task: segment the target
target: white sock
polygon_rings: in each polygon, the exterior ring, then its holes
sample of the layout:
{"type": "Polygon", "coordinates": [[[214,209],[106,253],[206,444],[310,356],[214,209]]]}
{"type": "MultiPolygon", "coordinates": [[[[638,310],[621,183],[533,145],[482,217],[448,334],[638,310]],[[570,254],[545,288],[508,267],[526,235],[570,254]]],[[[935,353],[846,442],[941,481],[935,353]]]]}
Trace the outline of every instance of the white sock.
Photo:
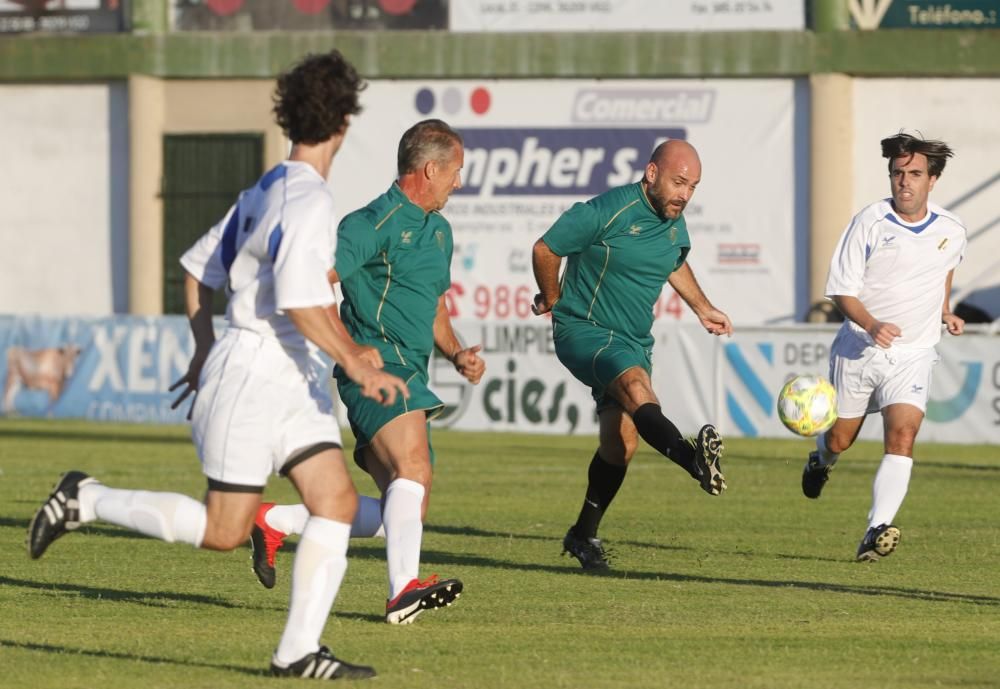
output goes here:
{"type": "Polygon", "coordinates": [[[820,433],[816,439],[816,445],[819,456],[820,465],[831,466],[836,463],[840,453],[832,453],[827,447],[825,439],[825,433],[820,433]]]}
{"type": "Polygon", "coordinates": [[[913,462],[912,458],[898,455],[886,454],[882,460],[873,483],[873,500],[871,509],[869,513],[869,528],[885,524],[891,524],[903,501],[907,492],[913,462]]]}
{"type": "Polygon", "coordinates": [[[423,526],[421,518],[421,507],[425,490],[421,483],[406,479],[398,478],[389,485],[387,490],[383,518],[386,536],[386,552],[389,580],[389,600],[393,599],[418,575],[423,526]]]}
{"type": "Polygon", "coordinates": [[[302,503],[294,505],[276,505],[265,513],[265,521],[271,527],[285,534],[302,534],[310,515],[306,507],[302,503]]]}
{"type": "MultiPolygon", "coordinates": [[[[359,496],[359,505],[352,525],[351,538],[385,537],[385,532],[382,523],[381,504],[380,500],[367,496],[359,496]]],[[[265,520],[268,525],[277,530],[286,534],[301,534],[309,517],[308,511],[303,504],[295,505],[276,505],[265,513],[265,520]]]]}
{"type": "Polygon", "coordinates": [[[207,512],[203,504],[182,494],[133,490],[113,489],[98,483],[80,487],[79,494],[81,521],[86,522],[98,519],[169,542],[181,542],[200,547],[206,530],[207,512]]]}
{"type": "Polygon", "coordinates": [[[296,550],[292,574],[291,591],[288,619],[274,658],[279,665],[286,666],[317,650],[321,635],[347,567],[346,554],[349,540],[350,524],[310,515],[304,528],[296,550]]]}

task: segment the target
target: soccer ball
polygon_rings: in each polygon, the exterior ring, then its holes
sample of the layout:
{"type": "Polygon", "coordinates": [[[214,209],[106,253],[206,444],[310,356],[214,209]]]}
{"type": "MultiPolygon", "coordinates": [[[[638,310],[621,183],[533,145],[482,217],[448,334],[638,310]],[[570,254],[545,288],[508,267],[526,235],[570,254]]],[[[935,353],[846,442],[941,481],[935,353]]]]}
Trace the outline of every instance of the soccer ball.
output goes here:
{"type": "Polygon", "coordinates": [[[815,436],[829,429],[837,421],[836,400],[836,391],[827,379],[818,375],[801,375],[793,378],[786,383],[778,395],[777,408],[779,419],[793,433],[803,436],[815,436]]]}

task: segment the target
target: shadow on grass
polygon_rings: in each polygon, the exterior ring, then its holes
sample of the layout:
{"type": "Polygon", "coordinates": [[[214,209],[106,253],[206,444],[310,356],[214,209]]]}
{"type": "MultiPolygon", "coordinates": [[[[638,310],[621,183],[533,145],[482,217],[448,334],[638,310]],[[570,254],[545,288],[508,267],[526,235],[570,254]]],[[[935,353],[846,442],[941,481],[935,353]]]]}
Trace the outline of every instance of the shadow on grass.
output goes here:
{"type": "MultiPolygon", "coordinates": [[[[830,593],[872,596],[891,596],[928,602],[959,603],[1000,607],[1000,597],[887,586],[869,586],[779,579],[775,580],[695,575],[666,572],[633,571],[613,569],[605,572],[587,572],[579,568],[574,560],[570,566],[516,563],[480,557],[470,557],[452,553],[432,551],[424,551],[421,558],[424,563],[431,564],[497,568],[526,571],[560,573],[644,581],[662,581],[770,588],[783,588],[830,593]]],[[[858,563],[858,567],[873,566],[858,563]]]]}
{"type": "MultiPolygon", "coordinates": [[[[937,461],[930,459],[917,459],[913,464],[921,469],[984,472],[1000,472],[1000,464],[992,464],[988,465],[937,461]]],[[[765,454],[753,454],[744,452],[727,455],[726,460],[751,461],[755,463],[768,462],[785,465],[792,464],[800,466],[803,461],[803,456],[797,456],[765,454]]],[[[880,464],[882,457],[853,457],[840,461],[837,467],[852,466],[869,468],[880,464]]]]}
{"type": "Polygon", "coordinates": [[[75,584],[17,579],[0,575],[0,586],[6,586],[43,591],[75,594],[82,598],[95,600],[134,603],[152,607],[169,607],[169,603],[189,603],[231,609],[283,610],[283,607],[269,607],[251,606],[244,603],[233,603],[217,596],[166,591],[137,591],[88,586],[75,584]]]}
{"type": "Polygon", "coordinates": [[[158,665],[169,665],[215,669],[238,673],[253,676],[267,676],[266,669],[178,659],[160,656],[151,656],[102,650],[87,649],[28,642],[21,642],[0,638],[0,648],[7,648],[63,655],[77,655],[98,658],[105,658],[140,662],[158,665]]]}
{"type": "Polygon", "coordinates": [[[179,433],[170,434],[166,433],[126,433],[101,430],[100,426],[95,425],[93,431],[82,431],[78,429],[61,429],[57,426],[42,428],[5,428],[0,425],[0,439],[7,440],[16,439],[54,441],[84,441],[101,442],[185,444],[189,446],[192,442],[190,435],[179,433]]]}
{"type": "MultiPolygon", "coordinates": [[[[550,534],[529,534],[483,530],[472,526],[425,525],[424,531],[428,533],[462,536],[490,538],[528,540],[546,541],[554,543],[554,547],[561,547],[561,537],[550,534]]],[[[670,545],[630,540],[615,540],[616,545],[668,551],[709,552],[717,554],[748,556],[756,556],[760,554],[748,551],[722,551],[690,546],[670,545]]],[[[839,559],[800,555],[780,554],[768,554],[777,558],[788,559],[839,563],[844,561],[839,559]]]]}
{"type": "MultiPolygon", "coordinates": [[[[87,524],[74,531],[72,537],[74,537],[79,534],[86,535],[88,534],[98,536],[105,537],[129,539],[156,540],[151,537],[119,527],[90,524],[87,524]]],[[[0,528],[12,528],[26,531],[30,523],[30,519],[20,519],[0,516],[0,528]]]]}

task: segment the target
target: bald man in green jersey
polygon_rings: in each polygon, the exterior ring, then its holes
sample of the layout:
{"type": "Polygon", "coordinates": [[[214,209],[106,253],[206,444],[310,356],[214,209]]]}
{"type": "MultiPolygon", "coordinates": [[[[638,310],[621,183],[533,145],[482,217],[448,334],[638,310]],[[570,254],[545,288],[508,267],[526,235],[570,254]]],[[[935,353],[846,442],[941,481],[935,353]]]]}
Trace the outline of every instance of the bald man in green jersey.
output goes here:
{"type": "Polygon", "coordinates": [[[653,307],[667,281],[690,306],[708,332],[715,335],[732,334],[731,320],[706,298],[686,261],[691,244],[682,213],[701,178],[701,163],[695,148],[683,140],[669,140],[656,147],[640,182],[618,187],[568,209],[533,246],[533,267],[539,289],[533,309],[537,315],[552,311],[556,355],[575,377],[591,388],[599,419],[599,447],[590,464],[587,493],[578,520],[565,535],[564,550],[577,558],[584,569],[608,569],[608,557],[596,529],[619,489],[640,437],[661,453],[685,469],[711,495],[719,495],[727,488],[720,464],[723,447],[718,431],[710,424],[701,427],[696,439],[685,439],[671,421],[664,416],[650,381],[653,307]],[[558,275],[563,256],[568,260],[561,285],[558,275]]]}
{"type": "MultiPolygon", "coordinates": [[[[405,404],[367,405],[360,387],[352,382],[338,365],[334,373],[356,440],[355,461],[373,477],[382,494],[381,516],[376,501],[363,498],[359,512],[373,512],[368,520],[355,517],[351,537],[375,535],[384,529],[389,580],[385,622],[408,625],[423,610],[450,605],[462,591],[463,583],[456,579],[418,579],[423,524],[431,488],[433,451],[430,444],[428,420],[440,412],[444,404],[429,388],[428,363],[435,345],[467,380],[476,385],[485,373],[485,362],[478,356],[481,346],[462,347],[453,330],[443,296],[449,287],[453,241],[450,225],[439,212],[458,187],[465,153],[461,136],[442,120],[421,120],[403,134],[398,149],[398,178],[383,195],[345,217],[338,226],[334,268],[329,273],[331,282],[341,281],[344,299],[335,325],[343,324],[352,340],[373,350],[373,363],[384,363],[384,371],[406,380],[410,395],[405,404]]],[[[255,570],[264,585],[273,585],[274,553],[287,533],[298,533],[295,507],[264,505],[256,523],[264,549],[255,550],[255,570]],[[266,583],[260,571],[269,572],[270,581],[266,583]]]]}

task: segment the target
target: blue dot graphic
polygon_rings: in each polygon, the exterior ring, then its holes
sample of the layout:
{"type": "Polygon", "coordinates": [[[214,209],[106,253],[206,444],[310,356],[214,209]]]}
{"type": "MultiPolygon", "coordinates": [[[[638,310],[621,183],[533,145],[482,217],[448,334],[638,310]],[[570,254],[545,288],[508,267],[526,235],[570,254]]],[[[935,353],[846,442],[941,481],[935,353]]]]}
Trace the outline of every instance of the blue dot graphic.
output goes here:
{"type": "Polygon", "coordinates": [[[422,88],[416,93],[415,105],[418,112],[425,115],[429,113],[434,109],[435,103],[435,97],[433,92],[427,88],[422,88]]]}

